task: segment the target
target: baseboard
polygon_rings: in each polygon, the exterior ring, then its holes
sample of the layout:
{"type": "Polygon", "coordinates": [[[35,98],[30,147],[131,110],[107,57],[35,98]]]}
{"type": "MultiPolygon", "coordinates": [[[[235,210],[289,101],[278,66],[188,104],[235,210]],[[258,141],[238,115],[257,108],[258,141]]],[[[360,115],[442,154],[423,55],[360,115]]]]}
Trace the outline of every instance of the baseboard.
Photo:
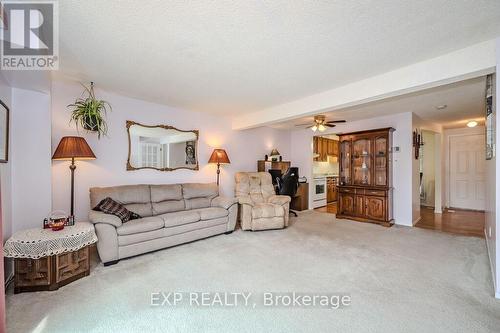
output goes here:
{"type": "Polygon", "coordinates": [[[485,227],[484,232],[486,243],[487,252],[490,266],[490,270],[492,275],[492,279],[493,283],[495,298],[500,299],[500,291],[497,291],[496,280],[495,273],[493,269],[494,266],[493,266],[490,253],[488,240],[488,236],[485,227]]]}
{"type": "Polygon", "coordinates": [[[414,221],[413,220],[412,224],[414,227],[417,223],[421,221],[422,217],[421,216],[419,217],[414,221]]]}

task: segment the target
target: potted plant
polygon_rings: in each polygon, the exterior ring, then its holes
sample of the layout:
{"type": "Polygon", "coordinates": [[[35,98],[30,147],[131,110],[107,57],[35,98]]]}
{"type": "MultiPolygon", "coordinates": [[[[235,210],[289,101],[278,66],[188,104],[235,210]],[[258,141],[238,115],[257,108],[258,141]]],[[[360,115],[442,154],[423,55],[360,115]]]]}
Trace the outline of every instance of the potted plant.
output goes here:
{"type": "Polygon", "coordinates": [[[91,82],[90,88],[82,84],[86,90],[83,92],[88,94],[88,96],[79,98],[72,104],[68,105],[68,108],[71,108],[71,118],[70,123],[74,121],[77,127],[77,129],[81,127],[88,131],[97,132],[99,140],[102,135],[107,135],[108,126],[105,120],[105,117],[108,110],[112,111],[111,105],[105,101],[96,99],[93,87],[95,85],[91,82]]]}

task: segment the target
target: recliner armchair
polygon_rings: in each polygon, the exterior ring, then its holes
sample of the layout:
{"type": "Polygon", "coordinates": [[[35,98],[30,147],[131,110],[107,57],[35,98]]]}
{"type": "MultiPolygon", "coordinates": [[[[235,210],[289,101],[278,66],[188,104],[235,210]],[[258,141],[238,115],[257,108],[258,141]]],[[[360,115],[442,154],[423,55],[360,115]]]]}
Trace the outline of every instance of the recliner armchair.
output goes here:
{"type": "Polygon", "coordinates": [[[272,182],[271,174],[265,172],[240,172],[235,175],[236,186],[235,193],[240,206],[239,213],[239,218],[242,229],[255,231],[257,230],[280,229],[288,226],[289,218],[289,207],[291,199],[290,196],[276,195],[272,182]]]}

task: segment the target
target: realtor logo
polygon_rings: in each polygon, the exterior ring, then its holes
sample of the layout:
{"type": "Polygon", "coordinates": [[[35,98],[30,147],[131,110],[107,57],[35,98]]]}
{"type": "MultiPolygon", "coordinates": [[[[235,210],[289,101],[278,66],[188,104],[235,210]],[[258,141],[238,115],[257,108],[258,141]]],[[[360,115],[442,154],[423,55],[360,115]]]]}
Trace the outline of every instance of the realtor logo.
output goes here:
{"type": "Polygon", "coordinates": [[[58,70],[58,12],[57,2],[53,1],[2,1],[1,6],[1,26],[0,30],[1,42],[1,64],[0,68],[3,70],[58,70]]]}

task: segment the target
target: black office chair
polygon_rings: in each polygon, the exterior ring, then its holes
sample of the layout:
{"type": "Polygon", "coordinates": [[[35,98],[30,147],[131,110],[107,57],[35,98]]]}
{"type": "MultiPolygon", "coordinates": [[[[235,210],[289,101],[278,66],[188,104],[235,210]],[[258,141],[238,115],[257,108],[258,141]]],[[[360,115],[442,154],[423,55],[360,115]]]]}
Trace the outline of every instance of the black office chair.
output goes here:
{"type": "MultiPolygon", "coordinates": [[[[293,199],[296,195],[299,185],[299,180],[298,167],[290,167],[284,175],[280,178],[278,178],[278,186],[279,192],[277,194],[290,196],[293,199]]],[[[289,212],[297,217],[297,213],[290,209],[289,212]]]]}
{"type": "Polygon", "coordinates": [[[279,194],[278,181],[278,180],[282,178],[282,174],[281,169],[270,169],[267,171],[271,174],[272,180],[272,181],[275,191],[276,194],[279,194]]]}

